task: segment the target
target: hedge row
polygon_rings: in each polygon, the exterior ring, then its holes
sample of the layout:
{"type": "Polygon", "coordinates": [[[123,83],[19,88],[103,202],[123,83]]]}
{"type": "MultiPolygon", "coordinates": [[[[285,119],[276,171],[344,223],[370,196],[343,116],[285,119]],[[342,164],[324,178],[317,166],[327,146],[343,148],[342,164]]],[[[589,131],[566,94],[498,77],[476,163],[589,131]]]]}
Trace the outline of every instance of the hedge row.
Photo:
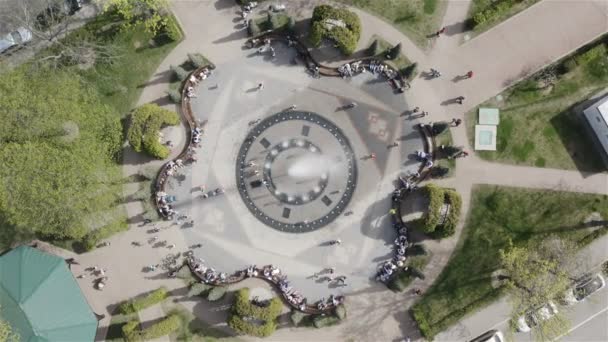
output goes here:
{"type": "Polygon", "coordinates": [[[170,15],[165,18],[160,33],[168,39],[175,42],[182,39],[182,32],[174,16],[170,15]]]}
{"type": "Polygon", "coordinates": [[[127,133],[127,137],[130,144],[136,152],[144,151],[154,157],[160,159],[165,159],[169,154],[169,149],[160,143],[158,137],[160,129],[167,125],[176,125],[180,122],[177,113],[164,109],[155,104],[145,104],[135,109],[131,115],[131,122],[127,133]]]}
{"type": "Polygon", "coordinates": [[[234,330],[240,334],[244,334],[252,336],[261,337],[266,337],[272,335],[276,329],[276,324],[274,320],[265,321],[264,324],[259,325],[251,322],[246,321],[238,315],[232,312],[228,319],[228,325],[234,330]]]}
{"type": "Polygon", "coordinates": [[[439,222],[440,218],[440,212],[442,207],[444,203],[444,193],[443,189],[433,184],[427,184],[423,189],[424,193],[427,197],[429,201],[429,207],[427,212],[424,216],[422,220],[422,231],[428,234],[434,232],[439,222]]]}
{"type": "Polygon", "coordinates": [[[341,52],[347,55],[353,54],[357,47],[361,32],[361,25],[359,17],[355,13],[345,9],[340,9],[327,5],[321,5],[314,8],[312,18],[309,39],[314,46],[319,47],[324,38],[333,40],[337,45],[341,52]],[[334,26],[330,28],[326,25],[326,20],[332,20],[344,22],[345,27],[338,26],[334,26]]]}
{"type": "Polygon", "coordinates": [[[273,320],[281,313],[283,305],[280,299],[276,297],[272,299],[267,307],[261,307],[252,303],[249,299],[250,292],[248,288],[241,288],[236,294],[233,309],[238,316],[247,317],[252,317],[266,321],[273,320]]]}
{"type": "Polygon", "coordinates": [[[144,330],[138,330],[139,324],[137,320],[130,321],[122,327],[123,335],[126,341],[146,341],[167,335],[179,329],[181,325],[181,318],[176,314],[172,314],[144,330]]]}
{"type": "Polygon", "coordinates": [[[429,207],[427,213],[421,218],[419,226],[424,233],[432,235],[435,238],[442,238],[450,236],[455,233],[456,226],[460,217],[460,213],[462,205],[462,201],[460,196],[456,191],[449,189],[441,188],[433,184],[428,184],[423,189],[425,195],[429,200],[429,207]],[[444,204],[449,204],[450,208],[445,221],[443,224],[439,224],[441,211],[444,204]]]}
{"type": "Polygon", "coordinates": [[[492,2],[490,6],[479,10],[473,14],[473,21],[475,26],[477,26],[487,22],[491,22],[497,19],[512,8],[515,5],[522,2],[528,0],[500,0],[492,2]]]}
{"type": "Polygon", "coordinates": [[[181,325],[181,319],[177,314],[173,314],[168,316],[159,322],[145,329],[140,332],[140,337],[145,341],[157,338],[163,336],[167,335],[179,329],[181,325]]]}
{"type": "Polygon", "coordinates": [[[462,205],[462,200],[460,196],[456,191],[449,189],[445,190],[445,201],[450,204],[451,207],[444,224],[438,228],[439,237],[447,237],[453,235],[454,233],[460,217],[460,213],[462,205]]]}
{"type": "Polygon", "coordinates": [[[231,313],[227,324],[238,333],[261,337],[265,337],[271,335],[276,329],[276,319],[282,311],[282,303],[280,299],[276,297],[272,299],[267,307],[261,307],[252,303],[249,299],[250,292],[248,288],[242,288],[236,293],[234,302],[231,309],[231,313]],[[256,324],[255,320],[262,321],[262,324],[256,324]],[[254,321],[248,321],[250,318],[254,321]]]}
{"type": "Polygon", "coordinates": [[[83,240],[83,248],[87,251],[92,249],[99,244],[102,240],[111,236],[119,232],[127,230],[128,228],[126,221],[122,220],[117,220],[112,223],[94,230],[87,234],[83,240]]]}
{"type": "Polygon", "coordinates": [[[168,290],[164,287],[160,287],[160,288],[150,293],[143,297],[139,298],[135,298],[122,303],[119,307],[119,311],[124,314],[128,314],[135,313],[146,308],[158,303],[164,300],[168,295],[168,290]]]}

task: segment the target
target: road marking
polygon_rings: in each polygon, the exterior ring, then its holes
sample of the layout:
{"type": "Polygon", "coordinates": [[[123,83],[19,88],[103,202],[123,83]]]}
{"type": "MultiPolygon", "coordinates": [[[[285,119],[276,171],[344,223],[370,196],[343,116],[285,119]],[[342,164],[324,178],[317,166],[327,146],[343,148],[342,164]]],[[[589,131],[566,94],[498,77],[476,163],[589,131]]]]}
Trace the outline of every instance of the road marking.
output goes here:
{"type": "Polygon", "coordinates": [[[608,307],[605,307],[605,308],[596,313],[589,317],[585,320],[572,328],[565,333],[552,340],[552,342],[566,335],[584,325],[593,319],[597,316],[608,310],[608,307]]]}

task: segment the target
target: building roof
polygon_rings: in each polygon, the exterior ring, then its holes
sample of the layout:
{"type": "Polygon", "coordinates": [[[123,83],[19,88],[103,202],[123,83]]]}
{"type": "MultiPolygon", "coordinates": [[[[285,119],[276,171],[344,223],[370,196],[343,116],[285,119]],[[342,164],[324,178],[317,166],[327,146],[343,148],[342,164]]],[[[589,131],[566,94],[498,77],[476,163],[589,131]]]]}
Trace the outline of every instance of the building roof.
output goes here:
{"type": "Polygon", "coordinates": [[[496,151],[496,142],[497,126],[493,125],[475,125],[475,150],[487,150],[496,151]]]}
{"type": "Polygon", "coordinates": [[[0,257],[0,316],[10,324],[14,331],[18,333],[22,342],[46,341],[59,341],[63,342],[76,341],[94,341],[97,328],[97,319],[82,294],[81,290],[64,260],[30,247],[21,246],[0,257]]]}
{"type": "Polygon", "coordinates": [[[478,124],[483,125],[498,125],[499,123],[499,109],[495,108],[479,108],[479,113],[478,124]]]}
{"type": "Polygon", "coordinates": [[[592,129],[596,135],[597,141],[601,147],[604,151],[604,158],[608,153],[608,95],[602,98],[586,109],[583,112],[586,119],[592,129]]]}

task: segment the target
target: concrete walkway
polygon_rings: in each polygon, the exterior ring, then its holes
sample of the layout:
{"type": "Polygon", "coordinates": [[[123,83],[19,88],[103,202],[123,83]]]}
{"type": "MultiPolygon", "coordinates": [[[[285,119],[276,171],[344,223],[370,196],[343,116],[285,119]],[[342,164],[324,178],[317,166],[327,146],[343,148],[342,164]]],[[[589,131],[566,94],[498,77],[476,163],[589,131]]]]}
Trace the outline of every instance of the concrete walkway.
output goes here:
{"type": "MultiPolygon", "coordinates": [[[[397,30],[382,20],[357,10],[364,26],[360,47],[365,47],[372,35],[378,35],[393,43],[402,42],[405,55],[418,62],[421,69],[438,68],[444,75],[441,79],[432,81],[416,79],[406,96],[415,100],[415,105],[431,112],[430,120],[435,121],[461,117],[476,104],[496,94],[514,81],[583,45],[608,29],[607,10],[608,3],[603,1],[559,1],[545,0],[539,4],[462,45],[462,23],[466,18],[469,1],[450,1],[444,20],[448,32],[433,43],[433,49],[425,54],[397,30]],[[442,106],[441,101],[461,95],[467,98],[464,106],[442,106]],[[456,83],[450,82],[451,78],[473,69],[476,74],[474,79],[456,83]]],[[[178,246],[172,251],[163,248],[131,247],[131,241],[145,242],[147,228],[133,223],[131,231],[111,237],[111,246],[95,250],[78,257],[83,267],[97,265],[108,268],[109,284],[103,291],[92,290],[89,279],[80,280],[81,286],[96,312],[107,314],[120,301],[164,285],[176,293],[185,293],[184,282],[167,278],[158,272],[150,274],[140,272],[143,267],[156,263],[169,253],[187,249],[187,241],[177,240],[169,224],[159,235],[160,239],[169,239],[178,246]]],[[[448,261],[460,236],[468,212],[472,185],[478,183],[599,193],[608,193],[608,179],[606,175],[582,175],[578,172],[503,165],[486,162],[472,156],[457,161],[458,167],[455,176],[439,183],[455,187],[463,198],[463,217],[455,235],[440,242],[428,241],[434,257],[426,270],[426,280],[415,284],[424,290],[432,284],[448,261]]],[[[188,53],[201,52],[212,60],[225,62],[235,58],[234,49],[240,49],[246,35],[235,19],[239,11],[232,0],[193,2],[173,2],[172,6],[186,33],[186,39],[173,50],[158,68],[149,85],[144,88],[139,103],[157,102],[175,109],[164,100],[169,80],[168,66],[182,64],[188,53]]],[[[341,325],[320,330],[298,329],[281,329],[269,340],[286,341],[313,340],[372,340],[391,341],[407,336],[416,339],[417,330],[407,311],[416,298],[406,294],[393,294],[380,284],[348,296],[349,319],[341,325]]],[[[135,174],[141,169],[160,162],[147,162],[139,155],[126,152],[125,176],[135,174]]],[[[225,325],[213,311],[196,309],[194,314],[217,327],[225,325]]],[[[318,1],[298,1],[293,4],[295,13],[305,16],[318,1]]],[[[464,124],[453,130],[455,144],[469,146],[464,124]]],[[[175,142],[183,142],[183,133],[178,127],[164,133],[175,142]]],[[[136,202],[126,206],[131,217],[139,215],[142,209],[136,202]]],[[[109,316],[100,323],[99,339],[104,338],[109,316]]],[[[135,191],[131,185],[124,190],[128,193],[135,191]]]]}

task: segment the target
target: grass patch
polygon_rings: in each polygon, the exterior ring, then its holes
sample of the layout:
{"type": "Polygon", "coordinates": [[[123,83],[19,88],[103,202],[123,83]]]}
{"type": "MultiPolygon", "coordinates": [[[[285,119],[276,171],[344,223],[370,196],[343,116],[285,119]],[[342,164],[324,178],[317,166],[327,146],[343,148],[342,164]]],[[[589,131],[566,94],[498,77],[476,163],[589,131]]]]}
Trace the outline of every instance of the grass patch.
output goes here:
{"type": "MultiPolygon", "coordinates": [[[[413,63],[401,52],[395,59],[391,60],[386,60],[383,62],[392,64],[398,69],[396,70],[401,70],[413,63]]],[[[381,37],[376,35],[373,35],[370,41],[370,43],[377,39],[379,48],[382,52],[379,57],[383,59],[386,52],[394,46],[388,42],[381,37]]]]}
{"type": "MultiPolygon", "coordinates": [[[[585,118],[579,114],[581,110],[591,105],[593,101],[586,100],[608,87],[608,65],[600,66],[593,72],[587,68],[597,60],[607,59],[605,50],[590,47],[603,47],[608,36],[604,36],[597,41],[583,48],[577,53],[551,65],[500,93],[501,102],[494,97],[478,106],[500,108],[500,122],[497,133],[497,151],[480,151],[480,157],[487,160],[514,164],[577,170],[585,172],[596,172],[605,170],[589,132],[586,128],[585,118]],[[551,85],[540,81],[549,74],[553,74],[554,80],[551,85]],[[590,51],[600,55],[595,57],[590,57],[589,61],[581,56],[586,56],[590,51]]],[[[477,121],[478,110],[476,108],[467,114],[467,126],[470,143],[474,145],[474,126],[477,121]]]]}
{"type": "MultiPolygon", "coordinates": [[[[392,290],[396,292],[403,292],[411,283],[415,278],[415,277],[411,272],[401,271],[388,283],[388,287],[392,290]]],[[[423,255],[409,256],[406,261],[406,266],[413,268],[423,273],[424,268],[430,260],[431,256],[430,254],[423,255]]]]}
{"type": "Polygon", "coordinates": [[[416,44],[422,48],[428,47],[428,40],[427,36],[437,31],[441,24],[441,20],[447,6],[447,1],[427,0],[339,0],[339,2],[362,9],[380,17],[398,29],[406,35],[416,44]]]}
{"type": "Polygon", "coordinates": [[[544,239],[553,234],[562,239],[574,241],[581,245],[587,244],[604,233],[606,229],[577,228],[590,213],[598,211],[604,218],[608,218],[608,196],[582,194],[569,192],[541,191],[490,186],[477,186],[472,195],[471,210],[457,249],[439,277],[423,297],[413,308],[413,314],[424,336],[429,339],[455,323],[466,315],[490,303],[502,294],[500,289],[494,289],[491,285],[491,274],[498,268],[499,250],[505,247],[508,241],[512,240],[515,245],[523,245],[544,239]],[[592,233],[598,230],[602,233],[592,233]]]}
{"type": "Polygon", "coordinates": [[[97,44],[112,44],[119,51],[120,56],[111,63],[97,63],[90,69],[78,71],[101,96],[103,101],[114,108],[122,115],[127,114],[140,97],[141,92],[161,62],[166,56],[179,42],[171,42],[158,46],[152,35],[146,32],[142,26],[135,26],[129,30],[107,30],[107,26],[112,26],[117,18],[109,14],[103,14],[96,17],[75,33],[97,44]]]}
{"type": "Polygon", "coordinates": [[[539,0],[485,0],[473,0],[469,9],[469,16],[473,30],[471,36],[478,35],[486,31],[511,17],[518,13],[523,11],[539,1],[539,0]],[[477,15],[479,16],[476,23],[475,16],[477,15]]]}

